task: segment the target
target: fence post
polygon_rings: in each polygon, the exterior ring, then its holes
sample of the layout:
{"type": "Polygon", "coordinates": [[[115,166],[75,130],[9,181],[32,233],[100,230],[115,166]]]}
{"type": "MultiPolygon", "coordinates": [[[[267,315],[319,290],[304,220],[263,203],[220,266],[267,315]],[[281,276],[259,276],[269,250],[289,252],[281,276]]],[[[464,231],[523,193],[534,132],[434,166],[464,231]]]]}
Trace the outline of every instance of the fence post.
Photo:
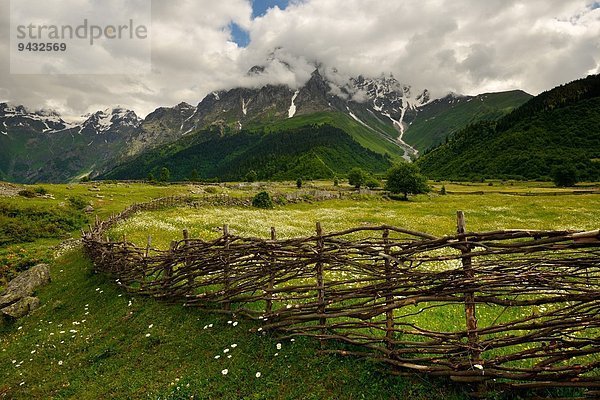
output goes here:
{"type": "MultiPolygon", "coordinates": [[[[226,223],[223,227],[223,236],[225,240],[224,246],[224,250],[226,253],[224,259],[223,267],[224,271],[224,276],[225,296],[229,296],[230,286],[230,273],[229,256],[228,251],[229,253],[229,227],[226,223]]],[[[223,309],[229,311],[231,308],[231,304],[229,300],[226,300],[223,304],[223,309]]]]}
{"type": "MultiPolygon", "coordinates": [[[[475,300],[475,293],[471,290],[465,291],[465,312],[468,340],[470,360],[472,364],[479,364],[480,360],[480,351],[478,341],[477,324],[475,300]]],[[[467,243],[460,248],[463,257],[461,257],[465,280],[473,281],[474,273],[472,267],[472,259],[470,255],[471,250],[467,243]]],[[[466,234],[466,225],[464,211],[457,211],[457,231],[459,235],[466,234]]],[[[458,240],[461,242],[468,243],[467,237],[463,237],[458,240]]]]}
{"type": "MultiPolygon", "coordinates": [[[[165,267],[164,271],[163,286],[167,286],[168,280],[172,277],[173,273],[173,264],[171,263],[166,266],[165,267]]],[[[176,240],[172,240],[170,246],[169,252],[170,256],[174,258],[174,256],[175,250],[177,246],[177,242],[176,240]]]]}
{"type": "MultiPolygon", "coordinates": [[[[387,349],[392,351],[393,347],[394,309],[388,309],[386,312],[386,333],[387,349]]],[[[389,307],[393,303],[393,299],[391,283],[391,277],[392,271],[390,259],[386,257],[385,260],[385,266],[386,288],[387,291],[385,301],[386,299],[386,307],[389,307]]],[[[384,254],[388,255],[390,254],[389,237],[389,229],[385,229],[383,233],[384,249],[384,254]]]]}
{"type": "Polygon", "coordinates": [[[148,257],[149,253],[152,243],[152,237],[149,235],[147,239],[147,244],[145,253],[145,257],[148,257]]]}
{"type": "MultiPolygon", "coordinates": [[[[323,264],[321,260],[322,255],[324,246],[323,235],[322,227],[320,222],[316,222],[317,245],[317,249],[318,255],[316,267],[317,282],[318,294],[318,308],[317,310],[319,314],[325,314],[325,292],[324,287],[323,268],[323,264]]],[[[319,323],[323,328],[321,333],[325,333],[326,317],[319,317],[319,323]]]]}
{"type": "MultiPolygon", "coordinates": [[[[272,291],[274,288],[275,275],[274,271],[274,267],[275,257],[271,257],[271,261],[268,268],[269,274],[269,279],[267,287],[266,314],[270,314],[272,312],[273,296],[272,291]]],[[[271,226],[271,240],[276,240],[276,228],[271,226]]]]}

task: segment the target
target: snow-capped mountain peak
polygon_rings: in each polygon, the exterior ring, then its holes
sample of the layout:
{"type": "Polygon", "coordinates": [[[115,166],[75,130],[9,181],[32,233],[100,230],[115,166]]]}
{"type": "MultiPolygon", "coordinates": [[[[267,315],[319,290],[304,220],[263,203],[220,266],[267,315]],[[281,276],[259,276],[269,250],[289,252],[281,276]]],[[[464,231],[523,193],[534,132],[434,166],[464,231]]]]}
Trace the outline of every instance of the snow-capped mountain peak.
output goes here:
{"type": "Polygon", "coordinates": [[[32,111],[21,105],[13,105],[6,103],[0,103],[0,133],[7,135],[11,129],[24,129],[43,132],[41,133],[52,133],[71,128],[71,124],[64,121],[56,111],[50,110],[44,110],[32,111]]]}
{"type": "Polygon", "coordinates": [[[129,110],[119,107],[111,109],[109,108],[89,115],[87,119],[81,124],[81,130],[86,129],[93,129],[97,134],[101,134],[111,130],[114,130],[127,127],[137,128],[142,124],[142,119],[137,116],[134,111],[129,110]]]}

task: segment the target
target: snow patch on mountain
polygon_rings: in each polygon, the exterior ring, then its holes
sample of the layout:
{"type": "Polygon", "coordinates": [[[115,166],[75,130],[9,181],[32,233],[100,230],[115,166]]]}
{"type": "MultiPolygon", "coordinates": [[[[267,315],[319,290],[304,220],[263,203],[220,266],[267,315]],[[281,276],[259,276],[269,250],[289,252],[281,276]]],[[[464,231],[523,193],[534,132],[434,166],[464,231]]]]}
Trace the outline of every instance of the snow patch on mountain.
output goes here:
{"type": "Polygon", "coordinates": [[[245,117],[247,114],[247,107],[248,103],[246,103],[246,101],[242,96],[241,100],[242,112],[244,115],[245,117]]]}
{"type": "Polygon", "coordinates": [[[299,90],[296,90],[293,95],[291,100],[291,104],[288,111],[288,118],[292,118],[295,114],[296,112],[296,108],[295,101],[299,93],[299,90]]]}

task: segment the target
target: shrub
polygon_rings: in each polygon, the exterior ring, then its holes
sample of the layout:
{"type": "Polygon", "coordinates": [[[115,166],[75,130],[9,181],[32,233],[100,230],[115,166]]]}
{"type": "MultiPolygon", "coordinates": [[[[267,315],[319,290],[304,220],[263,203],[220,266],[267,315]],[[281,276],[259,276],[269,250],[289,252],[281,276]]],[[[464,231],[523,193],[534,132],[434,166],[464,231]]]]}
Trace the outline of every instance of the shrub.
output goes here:
{"type": "Polygon", "coordinates": [[[301,178],[298,178],[296,181],[296,185],[298,189],[302,188],[302,185],[303,183],[301,178]]]}
{"type": "Polygon", "coordinates": [[[253,207],[267,209],[273,208],[273,202],[271,197],[268,192],[264,191],[263,191],[255,195],[252,201],[252,203],[253,207]]]}
{"type": "Polygon", "coordinates": [[[37,197],[37,195],[33,190],[29,189],[25,189],[18,192],[18,195],[27,198],[32,198],[37,197]]]}
{"type": "Polygon", "coordinates": [[[200,179],[199,173],[198,173],[197,169],[193,169],[190,174],[189,179],[192,182],[198,182],[200,179]]]}
{"type": "Polygon", "coordinates": [[[166,182],[170,180],[170,178],[171,174],[169,169],[165,167],[164,167],[160,170],[160,174],[159,179],[161,182],[166,182]]]}
{"type": "Polygon", "coordinates": [[[336,177],[335,176],[333,183],[335,187],[339,186],[339,179],[336,177]]]}
{"type": "Polygon", "coordinates": [[[77,210],[83,210],[88,204],[88,202],[83,198],[79,196],[71,196],[67,199],[71,207],[77,210]]]}
{"type": "Polygon", "coordinates": [[[441,195],[446,195],[447,193],[445,185],[442,185],[440,192],[441,195]]]}
{"type": "Polygon", "coordinates": [[[46,189],[40,186],[39,186],[35,188],[34,187],[34,192],[39,195],[43,196],[47,194],[48,193],[46,189]]]}
{"type": "Polygon", "coordinates": [[[373,177],[368,177],[365,184],[369,189],[373,189],[381,186],[381,182],[375,178],[373,177]]]}
{"type": "Polygon", "coordinates": [[[252,170],[248,172],[245,177],[246,182],[247,182],[251,183],[256,181],[258,178],[256,171],[252,170]]]}
{"type": "Polygon", "coordinates": [[[552,175],[553,181],[557,187],[569,187],[574,186],[578,182],[578,178],[576,169],[571,165],[562,165],[554,168],[552,175]]]}
{"type": "Polygon", "coordinates": [[[39,206],[29,207],[21,207],[8,203],[0,202],[0,246],[12,243],[30,242],[38,238],[58,238],[81,227],[87,222],[87,218],[79,211],[57,208],[43,208],[39,206]]]}

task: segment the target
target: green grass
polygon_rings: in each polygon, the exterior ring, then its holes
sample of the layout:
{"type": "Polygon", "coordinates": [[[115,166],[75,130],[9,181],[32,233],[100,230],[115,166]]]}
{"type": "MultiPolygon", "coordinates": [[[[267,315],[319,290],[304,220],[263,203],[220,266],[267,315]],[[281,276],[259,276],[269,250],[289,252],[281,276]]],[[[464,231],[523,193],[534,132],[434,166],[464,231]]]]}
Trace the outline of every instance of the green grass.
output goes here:
{"type": "Polygon", "coordinates": [[[409,379],[389,376],[381,367],[359,360],[317,355],[318,344],[313,340],[297,338],[294,342],[248,332],[254,325],[241,319],[235,327],[224,317],[203,313],[198,310],[163,304],[149,299],[127,296],[108,276],[91,274],[91,266],[80,251],[73,251],[57,261],[52,268],[53,283],[39,292],[43,307],[17,323],[0,328],[0,393],[15,399],[48,398],[62,399],[135,398],[179,398],[258,399],[369,399],[392,398],[433,399],[438,398],[463,399],[459,389],[425,379],[409,379]],[[276,344],[282,343],[282,349],[277,351],[276,344]],[[262,376],[256,379],[256,372],[261,372],[262,376]],[[228,368],[227,376],[221,373],[228,368]]]}
{"type": "MultiPolygon", "coordinates": [[[[349,200],[335,200],[314,204],[302,203],[289,205],[271,210],[264,210],[241,207],[204,207],[200,209],[171,209],[158,212],[140,213],[117,227],[110,233],[115,239],[127,235],[128,240],[143,245],[150,234],[153,238],[153,243],[156,247],[167,248],[172,239],[181,239],[182,229],[188,229],[192,237],[211,239],[219,236],[222,225],[229,224],[232,234],[267,238],[270,234],[270,226],[277,227],[278,237],[284,238],[313,235],[316,221],[321,222],[325,232],[337,231],[357,226],[388,224],[438,235],[453,234],[456,228],[455,214],[458,209],[466,213],[469,231],[484,231],[500,229],[560,229],[591,230],[600,228],[600,195],[525,196],[502,194],[503,189],[526,193],[532,191],[540,194],[549,188],[500,187],[495,185],[495,192],[489,186],[480,186],[476,190],[490,190],[485,195],[453,194],[442,196],[435,194],[418,196],[409,202],[389,201],[373,198],[361,201],[349,200]]],[[[448,184],[446,188],[454,190],[460,186],[448,184]]]]}

